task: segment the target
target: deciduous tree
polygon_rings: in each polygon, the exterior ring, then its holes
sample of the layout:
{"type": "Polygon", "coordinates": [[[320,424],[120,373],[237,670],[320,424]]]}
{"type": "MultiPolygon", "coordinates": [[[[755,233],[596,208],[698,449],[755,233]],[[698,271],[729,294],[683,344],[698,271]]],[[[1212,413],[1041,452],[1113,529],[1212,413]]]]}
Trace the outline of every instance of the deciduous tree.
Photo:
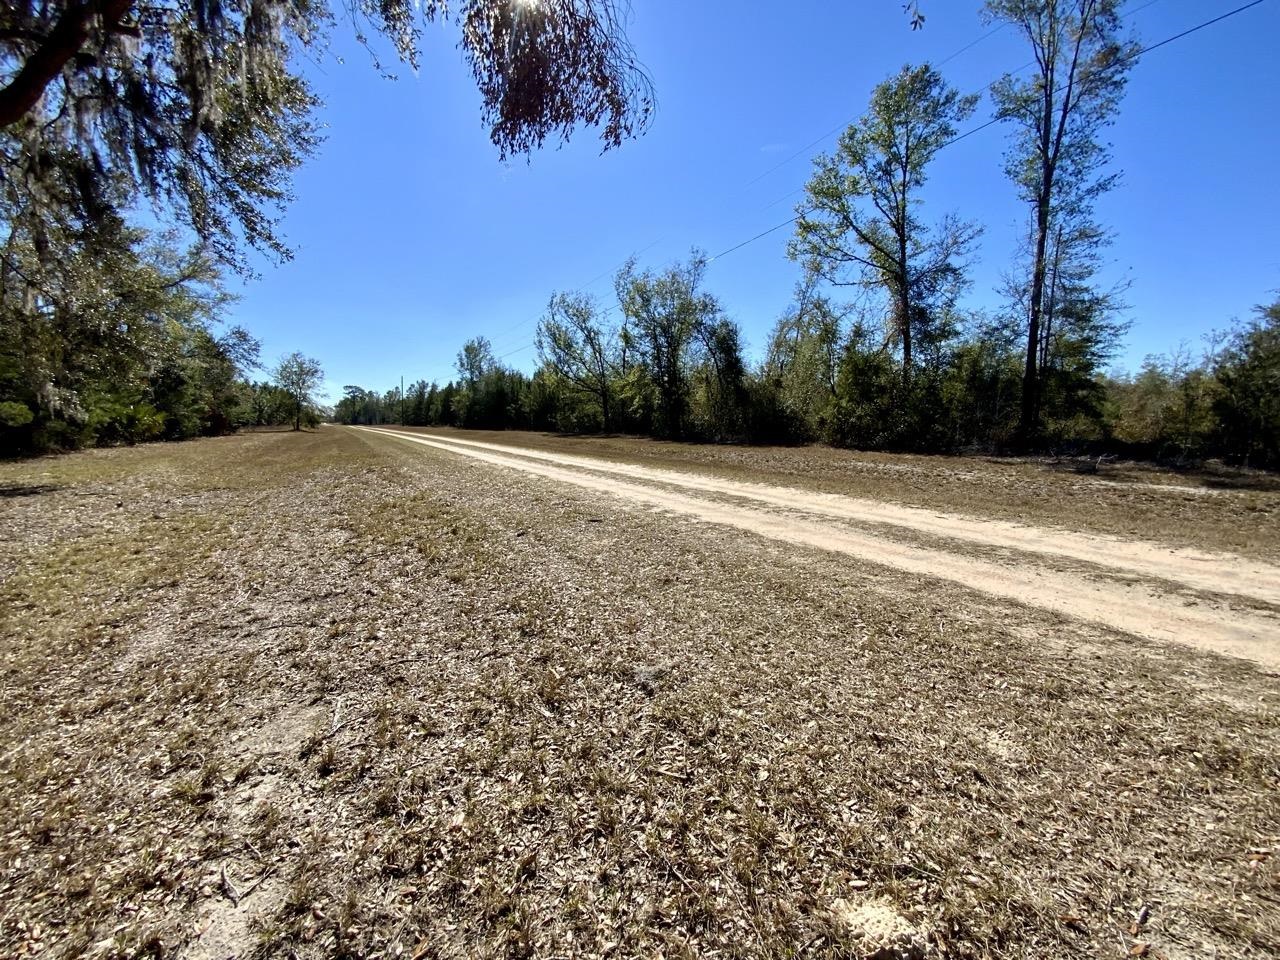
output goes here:
{"type": "Polygon", "coordinates": [[[714,297],[700,290],[706,263],[705,256],[695,251],[687,262],[674,264],[660,272],[638,270],[634,259],[625,264],[615,277],[615,287],[622,312],[628,323],[628,334],[653,385],[656,395],[655,425],[659,435],[671,438],[682,437],[686,425],[689,397],[690,348],[703,325],[711,324],[720,314],[720,306],[714,297]]]}
{"type": "Polygon", "coordinates": [[[841,328],[840,317],[828,299],[818,291],[816,279],[811,275],[798,285],[794,302],[779,319],[770,338],[762,375],[776,383],[780,401],[786,413],[803,425],[810,439],[823,438],[835,392],[840,353],[841,328]]]}
{"type": "Polygon", "coordinates": [[[856,283],[884,291],[889,302],[890,328],[901,349],[903,382],[911,382],[915,340],[928,334],[935,313],[953,299],[964,278],[964,260],[981,230],[950,215],[930,229],[919,216],[920,195],[932,157],[955,136],[957,123],[972,115],[977,97],[959,95],[932,66],[909,67],[875,87],[868,112],[842,135],[835,155],[819,157],[806,190],[789,255],[834,284],[856,283]]]}
{"type": "Polygon", "coordinates": [[[474,389],[485,376],[498,366],[489,340],[482,336],[477,336],[465,342],[456,357],[455,366],[465,385],[474,389]]]}
{"type": "Polygon", "coordinates": [[[280,360],[273,372],[273,378],[277,386],[286,391],[293,400],[293,430],[300,430],[304,413],[315,405],[314,393],[323,379],[323,371],[319,362],[297,351],[280,360]]]}
{"type": "Polygon", "coordinates": [[[540,358],[549,365],[576,391],[587,396],[600,407],[602,430],[611,430],[615,383],[621,371],[620,343],[616,332],[604,324],[597,303],[585,294],[559,293],[552,296],[545,314],[538,326],[536,344],[540,358]]]}
{"type": "Polygon", "coordinates": [[[81,229],[54,225],[50,233],[57,257],[28,233],[11,233],[0,251],[0,400],[24,406],[31,415],[22,433],[10,433],[5,442],[19,448],[72,447],[95,442],[127,442],[159,436],[180,437],[232,428],[239,400],[231,386],[239,374],[256,363],[256,342],[241,330],[218,331],[222,313],[231,299],[223,290],[217,265],[198,249],[185,250],[170,236],[153,237],[110,216],[96,227],[81,229]]]}
{"type": "Polygon", "coordinates": [[[1060,225],[1069,230],[1088,216],[1094,199],[1114,185],[1115,176],[1102,173],[1109,153],[1100,139],[1101,130],[1113,120],[1125,87],[1128,69],[1136,60],[1136,46],[1121,39],[1120,0],[987,0],[986,13],[991,20],[1011,24],[1028,43],[1034,55],[1034,73],[1024,80],[1007,74],[992,87],[998,116],[1015,124],[1014,144],[1005,167],[1032,211],[1031,265],[1026,308],[1025,361],[1019,431],[1022,442],[1030,442],[1039,433],[1042,395],[1042,328],[1048,304],[1054,234],[1060,225]]]}
{"type": "Polygon", "coordinates": [[[1255,317],[1248,323],[1235,330],[1214,363],[1214,374],[1221,387],[1215,408],[1221,427],[1223,445],[1246,465],[1280,467],[1280,300],[1268,306],[1257,308],[1255,317]]]}

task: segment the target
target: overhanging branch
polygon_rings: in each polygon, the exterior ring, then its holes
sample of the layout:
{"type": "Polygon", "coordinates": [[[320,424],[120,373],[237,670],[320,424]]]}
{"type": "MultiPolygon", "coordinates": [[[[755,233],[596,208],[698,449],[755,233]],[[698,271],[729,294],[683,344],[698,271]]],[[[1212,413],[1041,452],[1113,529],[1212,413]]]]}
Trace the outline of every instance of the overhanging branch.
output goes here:
{"type": "Polygon", "coordinates": [[[121,20],[131,5],[131,0],[74,0],[66,8],[53,28],[10,81],[0,91],[0,129],[7,128],[25,117],[39,101],[50,82],[60,74],[66,65],[85,45],[95,21],[99,20],[103,29],[108,32],[119,32],[121,20]]]}

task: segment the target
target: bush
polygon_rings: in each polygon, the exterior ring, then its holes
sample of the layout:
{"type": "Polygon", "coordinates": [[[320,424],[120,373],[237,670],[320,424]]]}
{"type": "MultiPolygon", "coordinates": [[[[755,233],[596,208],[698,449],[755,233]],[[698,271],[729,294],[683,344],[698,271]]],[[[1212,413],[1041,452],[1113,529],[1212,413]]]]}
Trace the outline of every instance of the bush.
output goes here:
{"type": "Polygon", "coordinates": [[[0,405],[0,427],[17,428],[26,426],[32,423],[34,419],[34,414],[26,404],[13,401],[2,401],[0,405]]]}

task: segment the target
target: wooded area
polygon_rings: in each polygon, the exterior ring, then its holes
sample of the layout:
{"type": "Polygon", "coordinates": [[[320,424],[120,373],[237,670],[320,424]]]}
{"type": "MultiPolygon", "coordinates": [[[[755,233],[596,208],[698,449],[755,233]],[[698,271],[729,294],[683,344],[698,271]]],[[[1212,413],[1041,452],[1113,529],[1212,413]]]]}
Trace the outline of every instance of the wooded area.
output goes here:
{"type": "MultiPolygon", "coordinates": [[[[610,326],[590,299],[558,294],[538,328],[542,363],[532,376],[499,363],[484,337],[470,340],[459,355],[458,378],[442,385],[422,380],[384,393],[348,385],[333,414],[340,423],[429,425],[487,429],[530,429],[577,433],[618,432],[697,441],[788,444],[818,441],[853,448],[927,452],[1026,450],[1017,437],[1023,369],[1019,345],[997,328],[976,324],[929,343],[926,358],[906,381],[901,360],[867,324],[804,286],[773,330],[765,360],[754,369],[744,361],[739,333],[712,298],[687,285],[698,269],[688,263],[639,280],[650,297],[649,284],[675,290],[681,306],[654,314],[638,313],[610,326]]],[[[1148,359],[1137,373],[1111,374],[1103,366],[1112,343],[1093,342],[1063,322],[1043,351],[1040,437],[1032,449],[1095,454],[1110,453],[1186,465],[1212,458],[1258,467],[1280,467],[1280,309],[1278,302],[1223,335],[1198,358],[1185,350],[1148,359]]]]}
{"type": "Polygon", "coordinates": [[[6,5],[0,23],[0,455],[220,433],[247,425],[316,421],[320,412],[309,396],[319,382],[319,366],[295,353],[275,367],[274,385],[251,382],[261,369],[254,337],[223,322],[230,302],[223,280],[228,271],[248,277],[251,252],[278,263],[292,255],[277,226],[296,170],[318,145],[320,102],[303,75],[304,63],[323,52],[339,12],[362,42],[379,34],[410,69],[418,67],[424,26],[438,19],[452,20],[482,99],[482,117],[501,156],[530,152],[549,138],[564,139],[578,125],[596,126],[606,148],[644,130],[653,110],[648,77],[636,66],[613,0],[559,0],[534,6],[493,0],[460,4],[392,2],[297,5],[277,0],[227,4],[212,2],[26,2],[6,5]]]}
{"type": "MultiPolygon", "coordinates": [[[[1128,326],[1123,290],[1100,279],[1109,230],[1094,214],[1095,201],[1117,183],[1101,131],[1117,117],[1128,73],[1142,51],[1124,35],[1120,0],[987,0],[985,18],[1013,28],[1035,54],[1030,77],[1007,75],[990,88],[997,121],[1012,133],[1002,162],[1027,212],[1026,243],[1011,259],[999,307],[976,312],[961,305],[982,226],[959,213],[926,211],[920,197],[936,155],[958,138],[978,103],[928,65],[906,67],[873,89],[866,112],[814,166],[787,251],[804,276],[757,363],[749,363],[740,330],[707,285],[704,254],[660,268],[628,261],[617,273],[612,307],[572,290],[554,294],[537,329],[540,366],[531,375],[503,366],[482,336],[464,345],[456,381],[382,393],[350,385],[332,413],[340,422],[522,427],[573,432],[618,431],[706,441],[800,443],[911,451],[1088,449],[1185,462],[1215,456],[1254,466],[1280,466],[1280,300],[1196,350],[1182,343],[1130,373],[1111,369],[1128,326]]],[[[0,215],[6,231],[0,268],[0,450],[9,454],[225,432],[243,426],[316,421],[319,366],[298,353],[280,362],[273,383],[256,383],[259,347],[249,332],[226,325],[225,271],[246,271],[246,251],[290,256],[275,227],[294,171],[315,149],[317,102],[287,48],[323,44],[327,9],[275,17],[276,3],[229,8],[198,3],[188,18],[163,5],[142,10],[25,4],[10,9],[0,43],[6,82],[0,93],[0,215]],[[149,202],[173,227],[166,232],[138,227],[135,210],[149,202]]],[[[454,15],[500,153],[528,151],[583,124],[598,126],[606,148],[642,131],[651,116],[653,91],[630,51],[620,10],[607,0],[516,3],[465,3],[454,15]]],[[[442,4],[395,4],[349,9],[355,23],[386,35],[406,64],[417,64],[422,23],[446,14],[442,4]]],[[[908,4],[914,28],[924,15],[908,4]]]]}

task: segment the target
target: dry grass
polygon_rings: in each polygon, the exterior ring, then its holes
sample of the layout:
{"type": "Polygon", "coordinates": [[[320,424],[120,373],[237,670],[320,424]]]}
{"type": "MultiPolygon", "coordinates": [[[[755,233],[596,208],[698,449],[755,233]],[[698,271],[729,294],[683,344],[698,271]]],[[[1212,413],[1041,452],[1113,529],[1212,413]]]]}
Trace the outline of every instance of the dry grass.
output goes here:
{"type": "Polygon", "coordinates": [[[262,956],[872,956],[1090,956],[1273,956],[1280,947],[1280,692],[1275,679],[1240,663],[1139,643],[863,565],[593,501],[588,495],[393,441],[328,430],[109,452],[0,467],[0,485],[43,489],[0,501],[5,530],[0,707],[0,955],[256,954],[262,956]]]}
{"type": "Polygon", "coordinates": [[[838,450],[825,447],[745,447],[677,443],[625,437],[580,437],[512,431],[463,431],[392,427],[656,467],[699,471],[737,480],[775,484],[1068,529],[1117,535],[1280,560],[1280,477],[1270,473],[1224,469],[1179,472],[1128,462],[1098,464],[1093,460],[904,455],[838,450]]]}

